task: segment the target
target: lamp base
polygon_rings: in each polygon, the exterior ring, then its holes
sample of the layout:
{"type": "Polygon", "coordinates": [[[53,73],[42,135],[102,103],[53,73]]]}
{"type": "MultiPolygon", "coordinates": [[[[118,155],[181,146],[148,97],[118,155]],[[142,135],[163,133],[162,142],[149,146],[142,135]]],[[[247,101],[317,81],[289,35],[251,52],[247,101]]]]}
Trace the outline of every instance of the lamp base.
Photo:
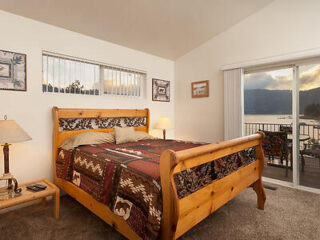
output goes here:
{"type": "Polygon", "coordinates": [[[12,178],[13,177],[10,173],[6,173],[2,175],[0,178],[0,180],[7,181],[7,186],[0,188],[0,200],[7,200],[14,197],[15,195],[14,190],[13,192],[12,183],[10,187],[9,182],[8,180],[12,178]]]}
{"type": "MultiPolygon", "coordinates": [[[[0,146],[3,146],[4,162],[4,176],[7,176],[5,175],[10,174],[9,169],[9,147],[11,144],[6,143],[0,146]]],[[[11,187],[12,185],[12,181],[9,177],[8,182],[8,187],[11,187]]]]}
{"type": "Polygon", "coordinates": [[[0,201],[6,200],[16,197],[18,195],[18,196],[21,194],[16,194],[12,189],[8,189],[7,187],[2,187],[4,188],[0,188],[0,201]]]}
{"type": "Polygon", "coordinates": [[[15,179],[11,173],[5,173],[1,178],[0,176],[0,180],[7,181],[7,185],[8,184],[5,188],[9,191],[14,191],[12,192],[19,194],[17,193],[21,193],[22,189],[20,188],[18,188],[18,183],[16,179],[15,179]],[[14,182],[14,185],[12,185],[12,182],[14,182]]]}
{"type": "Polygon", "coordinates": [[[163,140],[166,140],[166,129],[163,129],[163,140]]]}

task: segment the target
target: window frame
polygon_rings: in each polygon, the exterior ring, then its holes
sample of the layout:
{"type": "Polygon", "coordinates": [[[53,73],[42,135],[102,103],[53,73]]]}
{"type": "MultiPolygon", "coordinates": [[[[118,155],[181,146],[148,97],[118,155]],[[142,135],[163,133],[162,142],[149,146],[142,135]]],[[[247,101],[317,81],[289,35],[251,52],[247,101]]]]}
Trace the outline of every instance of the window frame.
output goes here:
{"type": "MultiPolygon", "coordinates": [[[[41,60],[42,58],[42,93],[52,93],[56,94],[58,93],[79,95],[100,96],[117,96],[137,98],[142,98],[145,91],[147,78],[147,72],[142,70],[133,69],[104,63],[76,57],[44,51],[42,51],[41,60]],[[65,83],[67,78],[75,78],[76,74],[80,79],[80,84],[84,85],[86,83],[82,81],[85,76],[85,70],[83,71],[83,64],[93,65],[98,67],[97,72],[94,67],[94,75],[98,72],[98,77],[94,79],[93,88],[79,93],[74,91],[66,90],[76,81],[70,82],[68,86],[61,87],[61,80],[65,83]],[[112,80],[112,82],[120,85],[115,89],[113,84],[111,90],[106,88],[105,79],[105,71],[116,71],[116,78],[112,80]],[[137,86],[130,85],[129,80],[129,73],[139,77],[140,84],[137,86]],[[58,59],[58,64],[59,68],[58,73],[59,74],[57,91],[55,91],[56,86],[55,79],[56,70],[55,69],[55,60],[58,59]],[[48,69],[49,63],[49,58],[52,58],[53,63],[51,67],[50,66],[52,73],[51,79],[49,82],[49,73],[48,69]],[[66,61],[65,65],[61,69],[61,59],[66,61]],[[71,65],[73,62],[75,71],[71,74],[71,65]],[[49,85],[52,80],[52,91],[48,91],[49,85]],[[76,70],[77,64],[80,64],[80,71],[76,70]],[[135,94],[132,94],[132,89],[137,87],[135,94]],[[126,72],[126,78],[122,76],[126,72]],[[95,89],[95,84],[99,86],[95,89]],[[92,89],[94,94],[90,94],[92,89]],[[89,90],[89,94],[84,93],[89,90]],[[48,59],[45,61],[45,56],[48,59]],[[129,93],[131,88],[131,94],[129,93]],[[69,67],[65,66],[69,65],[69,67]]],[[[131,81],[137,83],[137,79],[131,77],[131,81]]]]}

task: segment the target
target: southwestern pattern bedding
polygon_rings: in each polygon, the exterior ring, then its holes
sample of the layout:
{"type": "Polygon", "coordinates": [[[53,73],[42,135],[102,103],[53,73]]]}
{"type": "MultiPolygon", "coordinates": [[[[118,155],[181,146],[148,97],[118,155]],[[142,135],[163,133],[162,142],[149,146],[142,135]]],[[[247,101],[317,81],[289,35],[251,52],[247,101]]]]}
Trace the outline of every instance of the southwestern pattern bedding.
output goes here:
{"type": "MultiPolygon", "coordinates": [[[[170,149],[177,151],[195,147],[203,144],[197,143],[169,140],[154,139],[122,144],[105,144],[81,146],[72,150],[59,149],[58,158],[56,162],[57,177],[68,180],[88,193],[98,201],[106,205],[116,214],[124,218],[130,227],[143,239],[156,239],[160,230],[160,225],[162,213],[162,201],[160,179],[160,156],[163,151],[170,149]]],[[[247,165],[256,160],[255,153],[251,148],[233,155],[184,171],[174,176],[179,198],[183,198],[215,180],[223,177],[243,166],[247,165]]]]}

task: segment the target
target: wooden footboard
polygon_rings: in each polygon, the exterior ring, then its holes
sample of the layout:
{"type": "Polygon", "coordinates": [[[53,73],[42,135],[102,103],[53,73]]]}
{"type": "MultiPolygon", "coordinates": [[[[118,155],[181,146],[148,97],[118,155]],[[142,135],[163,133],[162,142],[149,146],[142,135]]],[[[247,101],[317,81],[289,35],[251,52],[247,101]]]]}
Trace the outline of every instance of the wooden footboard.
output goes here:
{"type": "Polygon", "coordinates": [[[258,202],[258,208],[263,210],[266,198],[261,179],[262,172],[264,165],[264,156],[262,146],[263,133],[258,133],[253,135],[215,144],[211,144],[176,152],[168,150],[161,155],[160,163],[161,181],[163,200],[163,215],[161,225],[161,239],[176,239],[226,203],[247,187],[252,187],[257,194],[258,202]],[[256,148],[256,161],[244,167],[219,180],[217,180],[193,193],[179,200],[173,176],[175,174],[182,171],[241,151],[251,147],[256,148]]]}

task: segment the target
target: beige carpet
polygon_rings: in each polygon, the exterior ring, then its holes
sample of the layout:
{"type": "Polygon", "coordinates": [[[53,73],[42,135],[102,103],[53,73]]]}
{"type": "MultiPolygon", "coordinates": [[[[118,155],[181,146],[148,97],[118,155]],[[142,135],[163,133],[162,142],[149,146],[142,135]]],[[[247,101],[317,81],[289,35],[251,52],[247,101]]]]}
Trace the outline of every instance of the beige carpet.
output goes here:
{"type": "MultiPolygon", "coordinates": [[[[239,240],[244,239],[275,240],[286,239],[290,240],[297,239],[315,240],[320,239],[320,195],[282,187],[278,187],[278,189],[274,191],[266,189],[267,199],[265,211],[261,211],[256,208],[256,198],[255,194],[251,189],[247,189],[234,199],[188,232],[180,239],[201,239],[230,240],[235,239],[239,240]]],[[[61,216],[59,220],[52,219],[52,205],[51,201],[46,207],[40,204],[27,207],[2,214],[0,214],[0,239],[13,240],[27,239],[42,240],[56,239],[69,240],[76,240],[125,239],[106,224],[68,196],[61,197],[61,216]]]]}

